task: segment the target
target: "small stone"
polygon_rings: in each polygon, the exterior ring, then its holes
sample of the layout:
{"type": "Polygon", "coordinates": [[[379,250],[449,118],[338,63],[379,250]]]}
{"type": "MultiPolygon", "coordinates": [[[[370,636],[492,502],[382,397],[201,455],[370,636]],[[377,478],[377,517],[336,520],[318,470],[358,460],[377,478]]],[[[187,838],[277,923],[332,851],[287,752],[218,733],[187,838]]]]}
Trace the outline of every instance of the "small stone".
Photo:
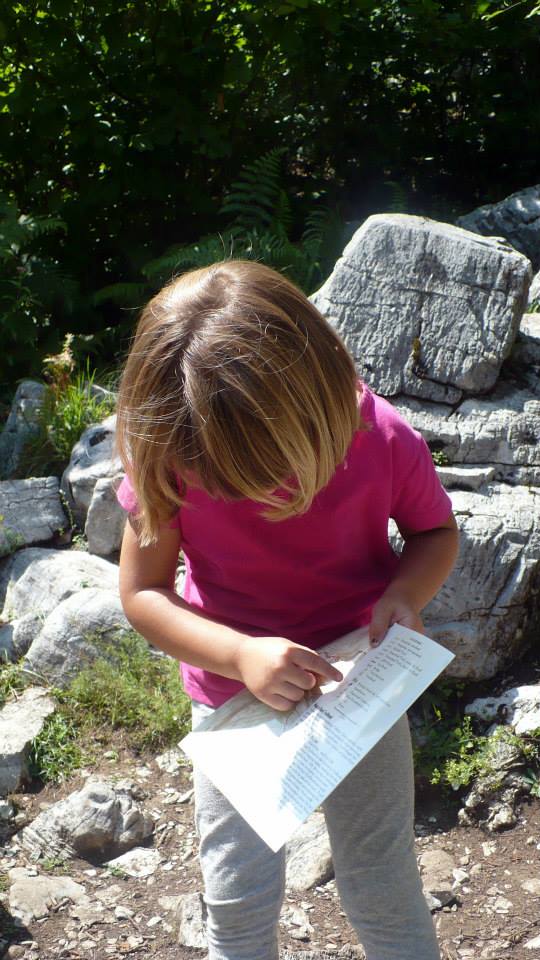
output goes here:
{"type": "Polygon", "coordinates": [[[203,949],[207,946],[206,937],[206,906],[200,893],[184,894],[180,901],[177,913],[178,929],[178,935],[177,942],[181,945],[203,949]]]}
{"type": "Polygon", "coordinates": [[[1,799],[0,802],[0,820],[5,821],[12,819],[15,815],[15,809],[13,805],[10,801],[1,799]]]}
{"type": "Polygon", "coordinates": [[[162,923],[163,918],[160,916],[152,916],[147,922],[147,926],[149,927],[153,927],[161,923],[162,923]]]}
{"type": "Polygon", "coordinates": [[[131,919],[134,915],[134,911],[127,907],[123,906],[116,906],[114,912],[116,918],[120,920],[125,919],[131,919]]]}
{"type": "Polygon", "coordinates": [[[536,840],[533,836],[529,836],[526,840],[526,845],[530,846],[535,845],[536,841],[536,840]]]}
{"type": "Polygon", "coordinates": [[[489,857],[496,852],[497,846],[495,841],[482,842],[482,849],[484,857],[489,857]]]}
{"type": "Polygon", "coordinates": [[[540,949],[540,936],[536,936],[530,940],[526,941],[524,945],[525,948],[530,950],[535,949],[540,949]]]}
{"type": "Polygon", "coordinates": [[[459,858],[459,862],[461,866],[468,866],[470,862],[470,857],[469,855],[465,855],[459,858]]]}
{"type": "Polygon", "coordinates": [[[108,861],[105,865],[109,867],[116,867],[120,869],[129,876],[137,878],[143,878],[150,877],[157,869],[161,860],[159,851],[148,848],[137,847],[118,857],[112,860],[108,861]]]}
{"type": "Polygon", "coordinates": [[[499,895],[493,902],[491,906],[492,911],[498,914],[508,914],[511,910],[514,904],[506,898],[499,895]]]}
{"type": "Polygon", "coordinates": [[[483,871],[483,865],[480,863],[476,863],[478,864],[475,864],[471,867],[469,872],[471,877],[476,877],[480,875],[483,871]]]}
{"type": "Polygon", "coordinates": [[[466,881],[470,879],[469,874],[464,870],[460,868],[452,869],[452,874],[455,880],[459,885],[466,881]]]}
{"type": "Polygon", "coordinates": [[[540,896],[540,879],[536,878],[525,879],[521,884],[522,889],[528,893],[534,896],[540,896]]]}

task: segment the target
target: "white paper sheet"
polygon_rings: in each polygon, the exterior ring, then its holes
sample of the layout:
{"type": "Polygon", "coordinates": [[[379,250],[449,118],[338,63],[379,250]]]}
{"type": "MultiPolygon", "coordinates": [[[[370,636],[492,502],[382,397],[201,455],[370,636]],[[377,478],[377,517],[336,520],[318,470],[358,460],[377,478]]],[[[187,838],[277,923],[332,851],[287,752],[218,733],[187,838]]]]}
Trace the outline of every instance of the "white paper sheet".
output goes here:
{"type": "Polygon", "coordinates": [[[249,691],[243,691],[219,708],[181,742],[181,747],[235,807],[272,850],[277,851],[290,837],[298,827],[391,727],[453,658],[453,654],[427,637],[399,625],[393,625],[379,647],[370,650],[367,628],[355,631],[316,651],[337,666],[344,676],[343,682],[328,682],[287,713],[276,711],[260,702],[249,691]]]}

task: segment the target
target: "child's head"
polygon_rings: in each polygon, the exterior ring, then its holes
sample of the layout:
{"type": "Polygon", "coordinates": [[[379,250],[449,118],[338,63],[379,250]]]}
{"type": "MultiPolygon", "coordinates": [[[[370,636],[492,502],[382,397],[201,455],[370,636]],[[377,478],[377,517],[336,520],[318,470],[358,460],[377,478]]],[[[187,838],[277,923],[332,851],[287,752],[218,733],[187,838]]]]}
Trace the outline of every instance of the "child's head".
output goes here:
{"type": "Polygon", "coordinates": [[[210,495],[230,499],[247,498],[269,505],[269,517],[279,519],[306,510],[343,460],[359,422],[354,363],[338,336],[298,288],[283,276],[257,262],[228,261],[186,274],[165,287],[143,310],[122,379],[118,413],[118,447],[131,477],[140,506],[143,542],[151,542],[159,527],[182,501],[177,479],[204,488],[210,495]]]}

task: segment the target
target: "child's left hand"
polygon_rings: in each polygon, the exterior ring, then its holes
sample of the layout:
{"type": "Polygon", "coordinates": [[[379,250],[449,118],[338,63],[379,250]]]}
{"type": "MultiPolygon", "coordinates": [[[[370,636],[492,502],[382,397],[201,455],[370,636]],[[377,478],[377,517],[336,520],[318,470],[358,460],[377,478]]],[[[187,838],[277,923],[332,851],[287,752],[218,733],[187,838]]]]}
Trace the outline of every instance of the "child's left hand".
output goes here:
{"type": "Polygon", "coordinates": [[[424,632],[423,622],[418,612],[413,609],[406,599],[395,594],[388,590],[382,595],[373,608],[371,621],[369,627],[369,640],[372,647],[377,646],[383,639],[387,631],[393,624],[397,623],[422,633],[424,632]]]}

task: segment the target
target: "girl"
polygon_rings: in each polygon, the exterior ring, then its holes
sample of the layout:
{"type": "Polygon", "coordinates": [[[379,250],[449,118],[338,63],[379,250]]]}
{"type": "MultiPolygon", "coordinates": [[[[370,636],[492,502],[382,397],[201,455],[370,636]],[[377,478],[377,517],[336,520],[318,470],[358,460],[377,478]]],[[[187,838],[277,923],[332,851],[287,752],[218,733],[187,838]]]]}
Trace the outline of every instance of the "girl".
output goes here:
{"type": "MultiPolygon", "coordinates": [[[[421,630],[420,612],[440,587],[455,561],[457,534],[450,503],[438,480],[426,444],[389,405],[357,380],[354,365],[341,340],[301,292],[284,277],[255,262],[229,261],[190,273],[167,285],[143,310],[120,388],[117,443],[127,472],[117,497],[130,514],[122,549],[120,568],[122,602],[132,625],[153,644],[181,661],[185,688],[194,701],[194,723],[245,686],[275,710],[287,710],[322,679],[341,679],[340,674],[316,652],[321,645],[369,622],[371,643],[378,643],[394,621],[421,630]],[[393,516],[406,543],[399,558],[392,552],[386,531],[393,516]],[[183,600],[174,591],[179,550],[184,551],[187,573],[183,600]]],[[[436,960],[439,956],[431,918],[422,894],[413,847],[413,780],[408,726],[404,716],[330,796],[324,805],[341,900],[370,960],[436,960]]],[[[195,771],[196,813],[207,908],[209,960],[278,960],[278,917],[284,890],[284,851],[273,854],[204,776],[195,771]]]]}

